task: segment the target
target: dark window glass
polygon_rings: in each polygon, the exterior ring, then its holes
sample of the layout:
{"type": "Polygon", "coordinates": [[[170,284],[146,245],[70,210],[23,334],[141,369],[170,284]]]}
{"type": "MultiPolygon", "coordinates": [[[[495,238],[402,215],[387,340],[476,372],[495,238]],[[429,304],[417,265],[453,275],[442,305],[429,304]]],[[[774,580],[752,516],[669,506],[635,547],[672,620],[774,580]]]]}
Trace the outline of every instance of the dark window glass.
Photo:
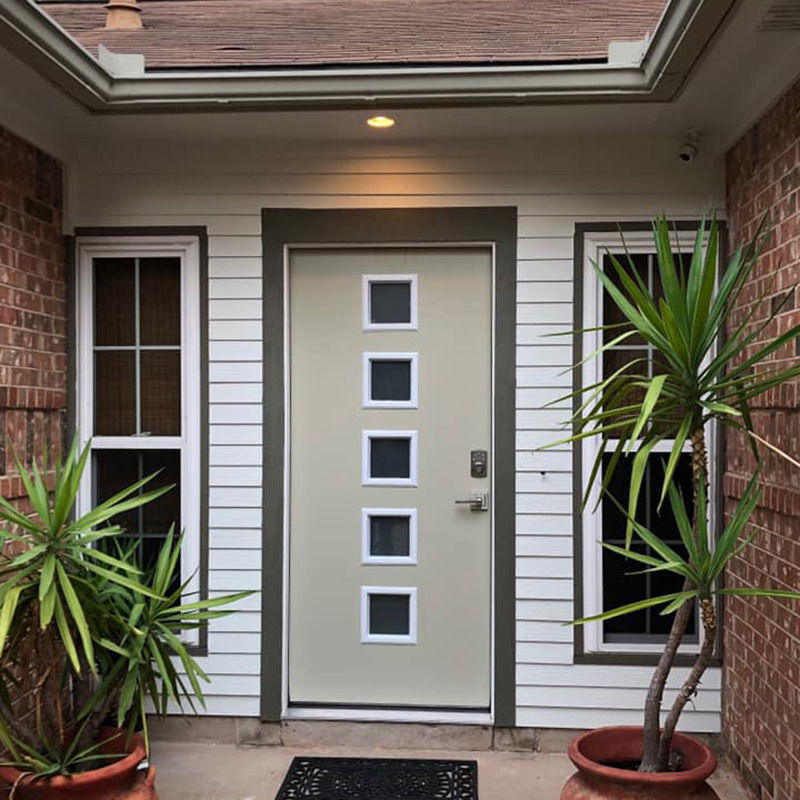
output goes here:
{"type": "Polygon", "coordinates": [[[393,360],[371,360],[371,399],[377,401],[409,401],[411,397],[411,362],[407,360],[403,361],[393,360]]]}
{"type": "MultiPolygon", "coordinates": [[[[631,575],[647,568],[644,564],[603,549],[603,607],[607,610],[642,599],[681,591],[683,581],[681,577],[667,571],[631,575]]],[[[668,499],[658,508],[664,470],[668,454],[651,454],[643,482],[636,519],[682,555],[686,554],[668,499]]],[[[672,616],[660,616],[660,606],[605,621],[603,626],[605,642],[658,642],[665,641],[672,623],[672,616]]],[[[604,542],[624,547],[625,539],[626,517],[623,510],[627,508],[632,458],[624,458],[617,464],[609,489],[610,493],[623,508],[618,507],[609,496],[602,500],[603,527],[602,536],[604,542]]],[[[675,484],[682,492],[690,520],[692,515],[692,489],[691,454],[685,453],[680,456],[675,475],[675,484]]],[[[652,555],[652,551],[639,540],[634,532],[632,549],[652,555]]],[[[687,632],[690,641],[697,638],[697,623],[693,617],[687,632]]],[[[609,455],[604,457],[604,464],[610,459],[609,455]]]]}
{"type": "Polygon", "coordinates": [[[410,520],[408,516],[371,516],[370,521],[370,554],[374,556],[397,557],[410,556],[410,520]]]}
{"type": "Polygon", "coordinates": [[[370,594],[369,599],[369,633],[375,635],[408,635],[410,631],[410,599],[408,595],[382,594],[370,594]]]}
{"type": "Polygon", "coordinates": [[[410,440],[406,438],[372,438],[370,442],[370,472],[372,478],[410,478],[410,440]]]}
{"type": "Polygon", "coordinates": [[[152,435],[179,436],[181,432],[181,355],[179,350],[155,351],[145,350],[140,353],[141,387],[141,430],[152,435]]]}
{"type": "Polygon", "coordinates": [[[133,346],[135,342],[135,258],[99,258],[94,260],[94,316],[95,346],[133,346]]]}
{"type": "MultiPolygon", "coordinates": [[[[175,526],[176,535],[180,530],[180,452],[159,450],[110,450],[98,449],[93,452],[94,498],[95,503],[100,503],[145,477],[160,472],[155,478],[139,490],[139,494],[166,486],[174,487],[150,503],[122,514],[110,522],[124,527],[124,532],[110,541],[104,541],[103,546],[110,554],[117,555],[116,545],[125,548],[135,547],[135,557],[139,566],[146,569],[152,566],[171,525],[175,526]]],[[[176,572],[176,582],[180,580],[180,568],[176,572]]]]}
{"type": "Polygon", "coordinates": [[[96,435],[109,436],[128,436],[137,433],[136,408],[136,367],[135,352],[131,350],[102,350],[95,352],[95,410],[94,431],[96,435]]]}
{"type": "MultiPolygon", "coordinates": [[[[629,275],[632,271],[640,276],[648,288],[652,290],[654,276],[658,275],[654,256],[649,254],[633,254],[627,255],[623,252],[613,255],[629,275]]],[[[605,291],[603,299],[603,326],[618,326],[626,321],[609,292],[605,291]]],[[[627,292],[610,258],[607,253],[603,258],[603,266],[604,272],[619,289],[627,296],[627,292]]],[[[614,327],[603,332],[604,343],[607,343],[626,331],[624,327],[614,327]]],[[[642,339],[637,335],[624,340],[626,345],[645,344],[642,339]]]]}
{"type": "Polygon", "coordinates": [[[180,294],[180,260],[176,258],[142,258],[139,266],[140,294],[140,344],[146,346],[180,346],[181,299],[180,294]]]}
{"type": "Polygon", "coordinates": [[[381,281],[370,283],[370,319],[372,323],[381,324],[394,324],[411,323],[411,284],[407,281],[381,281]]]}

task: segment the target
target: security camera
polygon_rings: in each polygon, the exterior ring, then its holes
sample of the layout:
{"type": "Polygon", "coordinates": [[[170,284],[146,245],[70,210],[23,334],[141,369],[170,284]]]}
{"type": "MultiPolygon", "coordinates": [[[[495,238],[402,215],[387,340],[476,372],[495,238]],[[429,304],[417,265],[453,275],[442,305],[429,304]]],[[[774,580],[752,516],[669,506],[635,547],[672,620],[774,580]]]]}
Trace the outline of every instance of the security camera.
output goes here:
{"type": "Polygon", "coordinates": [[[682,162],[687,164],[692,162],[699,154],[699,146],[702,136],[702,132],[698,129],[691,129],[688,132],[685,140],[678,151],[678,157],[682,162]]]}
{"type": "Polygon", "coordinates": [[[679,154],[678,154],[681,161],[685,163],[691,163],[698,154],[698,149],[696,145],[690,143],[686,143],[680,147],[679,154]]]}

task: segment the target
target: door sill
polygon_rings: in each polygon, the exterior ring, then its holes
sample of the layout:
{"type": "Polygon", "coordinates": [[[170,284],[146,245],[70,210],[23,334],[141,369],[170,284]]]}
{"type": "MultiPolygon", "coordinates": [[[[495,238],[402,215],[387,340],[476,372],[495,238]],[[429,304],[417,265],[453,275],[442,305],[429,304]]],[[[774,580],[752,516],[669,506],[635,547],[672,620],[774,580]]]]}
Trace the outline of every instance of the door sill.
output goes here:
{"type": "Polygon", "coordinates": [[[282,718],[288,720],[315,720],[338,721],[428,723],[475,725],[493,725],[493,716],[490,712],[447,710],[368,708],[323,706],[311,708],[307,707],[302,708],[290,706],[284,710],[282,718]]]}

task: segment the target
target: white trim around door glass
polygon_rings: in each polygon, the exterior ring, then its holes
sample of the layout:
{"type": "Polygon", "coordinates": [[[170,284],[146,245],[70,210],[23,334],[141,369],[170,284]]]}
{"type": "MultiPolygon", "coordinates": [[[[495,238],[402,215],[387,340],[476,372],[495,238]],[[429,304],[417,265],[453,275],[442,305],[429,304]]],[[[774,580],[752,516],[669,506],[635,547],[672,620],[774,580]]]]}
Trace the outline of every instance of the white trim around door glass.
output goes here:
{"type": "Polygon", "coordinates": [[[406,645],[417,643],[417,587],[397,587],[361,586],[361,642],[365,644],[383,644],[406,645]],[[409,611],[408,634],[374,634],[370,632],[371,623],[370,618],[370,598],[374,595],[388,595],[407,596],[409,600],[408,607],[409,611]]]}
{"type": "Polygon", "coordinates": [[[417,509],[375,508],[363,508],[362,513],[362,564],[381,565],[417,565],[417,543],[418,539],[417,530],[417,509]],[[408,519],[409,535],[409,550],[407,555],[392,556],[388,555],[376,555],[372,553],[371,542],[371,519],[376,517],[403,517],[408,519]]]}
{"type": "Polygon", "coordinates": [[[418,330],[418,276],[414,274],[398,274],[384,273],[382,274],[368,274],[362,275],[362,289],[363,331],[385,331],[418,330]],[[371,293],[370,288],[373,283],[408,283],[410,287],[410,297],[409,322],[383,323],[372,322],[371,303],[371,293]]]}
{"type": "Polygon", "coordinates": [[[418,408],[418,354],[409,352],[405,353],[387,352],[363,352],[362,408],[405,408],[414,409],[418,408]],[[410,366],[410,395],[408,400],[373,400],[372,381],[372,365],[373,361],[385,361],[408,362],[410,366]]]}

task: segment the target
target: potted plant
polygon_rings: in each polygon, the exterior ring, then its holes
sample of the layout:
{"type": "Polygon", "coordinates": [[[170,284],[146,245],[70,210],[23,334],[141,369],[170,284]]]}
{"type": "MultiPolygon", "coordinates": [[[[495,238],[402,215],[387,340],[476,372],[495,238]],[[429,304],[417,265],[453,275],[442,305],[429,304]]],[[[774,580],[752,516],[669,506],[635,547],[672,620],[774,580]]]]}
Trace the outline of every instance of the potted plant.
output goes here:
{"type": "Polygon", "coordinates": [[[155,562],[143,570],[137,565],[136,545],[123,547],[117,538],[123,531],[114,519],[159,497],[173,487],[146,489],[154,475],[135,483],[77,518],[74,509],[90,447],[80,452],[76,439],[66,459],[55,467],[51,490],[35,463],[29,470],[17,462],[32,513],[26,515],[0,497],[0,740],[6,755],[0,774],[17,800],[75,798],[86,800],[130,797],[155,798],[154,773],[138,769],[149,753],[146,712],[164,716],[169,708],[181,711],[204,703],[201,682],[209,680],[181,639],[184,634],[232,611],[220,609],[250,593],[184,602],[188,581],[181,583],[178,572],[182,538],[170,530],[155,562]]]}
{"type": "Polygon", "coordinates": [[[733,515],[716,538],[710,529],[709,478],[706,431],[713,424],[744,432],[759,464],[759,444],[779,452],[775,445],[764,441],[753,429],[749,402],[755,397],[800,375],[800,365],[782,368],[765,359],[800,335],[800,325],[764,342],[762,336],[783,305],[775,305],[765,321],[753,321],[753,310],[736,320],[731,315],[769,235],[764,222],[750,242],[736,251],[723,269],[718,269],[719,228],[715,221],[700,226],[692,253],[683,258],[672,251],[670,227],[665,219],[657,219],[653,227],[662,296],[654,296],[630,259],[608,256],[614,277],[594,262],[595,273],[624,321],[611,332],[608,340],[591,358],[634,336],[653,347],[654,369],[641,359],[630,362],[596,384],[574,392],[573,434],[561,443],[597,437],[599,444],[589,483],[602,477],[599,495],[620,504],[608,489],[614,471],[625,458],[631,461],[629,496],[619,505],[627,520],[625,548],[602,542],[606,548],[636,563],[644,571],[669,571],[678,577],[680,590],[664,596],[651,597],[571,623],[576,625],[613,618],[656,606],[673,621],[647,693],[642,727],[604,728],[577,736],[568,751],[578,771],[563,788],[562,800],[582,798],[695,798],[716,796],[704,782],[717,766],[713,752],[702,743],[675,730],[686,703],[693,697],[712,658],[717,638],[717,600],[724,594],[799,599],[798,592],[722,586],[725,565],[755,538],[748,522],[761,497],[757,469],[733,515]],[[663,471],[660,503],[668,503],[684,547],[669,547],[657,530],[649,530],[635,518],[643,479],[653,449],[664,440],[673,440],[663,471]],[[692,668],[662,722],[663,691],[697,604],[702,625],[702,643],[692,668]],[[677,461],[688,443],[691,449],[693,496],[684,498],[675,481],[677,461]]]}

